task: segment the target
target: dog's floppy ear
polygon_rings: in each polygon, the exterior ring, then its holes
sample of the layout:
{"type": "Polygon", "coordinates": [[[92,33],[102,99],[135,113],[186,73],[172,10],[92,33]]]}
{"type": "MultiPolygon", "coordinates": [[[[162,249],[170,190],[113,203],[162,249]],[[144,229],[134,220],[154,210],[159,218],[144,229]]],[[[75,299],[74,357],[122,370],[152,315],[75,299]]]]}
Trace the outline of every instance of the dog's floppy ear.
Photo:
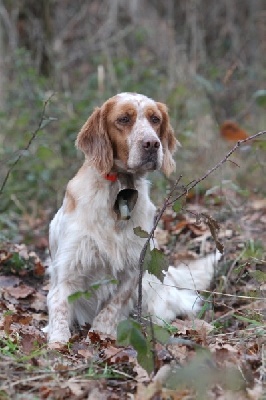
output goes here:
{"type": "Polygon", "coordinates": [[[157,101],[157,105],[162,115],[162,122],[160,130],[160,138],[162,143],[163,149],[163,158],[162,169],[166,176],[169,176],[175,169],[175,162],[172,156],[176,149],[180,144],[174,136],[174,132],[169,120],[168,111],[166,105],[157,101]]]}
{"type": "Polygon", "coordinates": [[[92,114],[83,126],[80,131],[77,137],[76,144],[77,148],[83,151],[86,157],[90,162],[100,173],[104,174],[110,172],[113,165],[113,151],[111,143],[108,135],[106,117],[106,113],[100,108],[96,108],[92,114]]]}

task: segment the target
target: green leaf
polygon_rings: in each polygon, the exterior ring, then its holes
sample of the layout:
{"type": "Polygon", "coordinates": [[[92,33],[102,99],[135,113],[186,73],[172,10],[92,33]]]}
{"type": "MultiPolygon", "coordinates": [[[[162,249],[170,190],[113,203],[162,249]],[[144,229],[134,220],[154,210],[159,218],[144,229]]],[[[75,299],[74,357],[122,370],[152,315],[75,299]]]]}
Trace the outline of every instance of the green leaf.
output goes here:
{"type": "MultiPolygon", "coordinates": [[[[162,271],[163,269],[167,269],[169,265],[168,259],[162,251],[155,248],[150,252],[150,258],[147,262],[147,268],[148,272],[154,275],[159,279],[162,281],[163,276],[162,271]]],[[[144,266],[146,264],[145,260],[144,262],[144,266]]]]}
{"type": "Polygon", "coordinates": [[[92,293],[93,292],[85,291],[79,291],[77,292],[76,292],[68,296],[68,302],[71,303],[72,303],[77,300],[81,297],[86,297],[84,298],[89,299],[91,297],[92,293]]]}
{"type": "Polygon", "coordinates": [[[130,333],[132,325],[132,321],[130,320],[124,320],[120,322],[117,327],[117,343],[122,346],[126,346],[130,344],[130,333]]]}
{"type": "Polygon", "coordinates": [[[255,97],[256,102],[259,106],[266,107],[266,90],[264,89],[260,89],[262,90],[257,90],[253,95],[254,99],[255,97]]]}
{"type": "Polygon", "coordinates": [[[136,236],[140,237],[141,238],[147,238],[149,237],[149,233],[144,230],[139,226],[134,228],[133,229],[133,230],[136,236]]]}
{"type": "Polygon", "coordinates": [[[164,327],[154,324],[153,325],[153,330],[155,339],[162,344],[167,344],[171,335],[170,334],[168,330],[164,327]]]}
{"type": "Polygon", "coordinates": [[[113,278],[109,278],[111,279],[105,278],[107,279],[104,279],[94,282],[90,285],[90,289],[91,288],[95,290],[99,288],[100,286],[110,284],[118,284],[118,280],[117,280],[113,278]]]}
{"type": "MultiPolygon", "coordinates": [[[[68,296],[68,301],[71,303],[77,300],[81,297],[85,297],[83,298],[88,299],[92,296],[92,291],[78,291],[68,296]]],[[[110,284],[117,284],[118,282],[116,279],[110,278],[111,279],[108,278],[93,282],[90,286],[90,287],[92,290],[96,290],[103,285],[110,284]]]]}
{"type": "Polygon", "coordinates": [[[139,327],[135,326],[132,323],[132,328],[130,334],[130,343],[138,353],[138,357],[141,356],[145,356],[147,355],[148,345],[147,347],[147,342],[139,327]]]}
{"type": "Polygon", "coordinates": [[[233,316],[237,319],[246,323],[250,324],[254,326],[261,326],[262,324],[262,322],[259,322],[255,320],[249,319],[249,318],[234,314],[233,316]]]}
{"type": "Polygon", "coordinates": [[[150,343],[146,354],[138,354],[137,359],[139,364],[149,373],[150,373],[154,370],[154,366],[152,353],[150,343]]]}
{"type": "Polygon", "coordinates": [[[262,271],[258,270],[254,270],[256,271],[249,271],[249,274],[259,282],[261,283],[265,283],[266,281],[266,273],[262,271]]]}
{"type": "Polygon", "coordinates": [[[117,331],[117,341],[118,345],[126,346],[131,344],[137,352],[137,359],[139,363],[147,372],[151,372],[153,369],[153,358],[152,356],[150,340],[147,340],[141,331],[141,327],[139,323],[131,319],[126,320],[122,321],[118,324],[117,331]]]}
{"type": "Polygon", "coordinates": [[[178,213],[181,211],[184,205],[184,202],[180,200],[177,200],[173,205],[172,207],[175,212],[178,213]]]}
{"type": "Polygon", "coordinates": [[[140,353],[146,352],[147,348],[146,341],[142,333],[141,332],[141,327],[139,323],[131,319],[121,321],[118,325],[117,330],[117,343],[120,345],[126,346],[128,345],[132,345],[136,351],[140,351],[140,353]]]}

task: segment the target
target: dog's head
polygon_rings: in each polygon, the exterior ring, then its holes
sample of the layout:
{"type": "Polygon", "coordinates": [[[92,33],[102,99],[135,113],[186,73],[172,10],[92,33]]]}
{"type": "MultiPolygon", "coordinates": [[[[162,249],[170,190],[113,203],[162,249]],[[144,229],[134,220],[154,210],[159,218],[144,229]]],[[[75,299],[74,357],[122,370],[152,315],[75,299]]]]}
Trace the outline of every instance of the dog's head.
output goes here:
{"type": "Polygon", "coordinates": [[[167,107],[163,104],[155,101],[143,95],[134,93],[121,93],[111,98],[104,103],[101,108],[96,108],[82,128],[78,135],[76,143],[77,147],[82,150],[89,161],[99,172],[104,174],[116,169],[129,172],[144,172],[162,168],[163,172],[168,176],[175,168],[175,163],[172,157],[178,143],[176,139],[168,117],[167,107]]]}

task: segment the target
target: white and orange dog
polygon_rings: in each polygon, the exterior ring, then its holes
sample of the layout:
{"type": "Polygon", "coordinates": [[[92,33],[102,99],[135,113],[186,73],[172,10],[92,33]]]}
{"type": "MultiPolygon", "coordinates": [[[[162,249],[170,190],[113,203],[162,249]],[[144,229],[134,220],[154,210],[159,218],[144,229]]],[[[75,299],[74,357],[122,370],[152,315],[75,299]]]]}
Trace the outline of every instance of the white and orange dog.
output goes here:
{"type": "MultiPolygon", "coordinates": [[[[143,230],[150,232],[154,224],[155,207],[149,198],[149,183],[145,178],[146,172],[161,169],[168,176],[175,168],[175,163],[172,157],[177,144],[169,119],[166,106],[140,94],[132,93],[121,93],[111,98],[93,112],[78,134],[76,145],[85,153],[85,162],[76,175],[68,184],[63,204],[52,221],[50,227],[50,247],[52,260],[50,268],[51,286],[48,296],[49,322],[47,329],[49,342],[67,343],[71,335],[70,330],[75,321],[82,325],[89,323],[93,329],[106,334],[115,335],[118,322],[127,317],[133,309],[137,299],[138,266],[140,253],[146,239],[142,239],[134,234],[133,228],[140,226],[143,230]],[[123,181],[129,181],[138,197],[130,208],[126,200],[117,205],[116,195],[123,181]],[[79,291],[89,291],[92,295],[88,299],[81,297],[72,303],[68,302],[68,296],[79,291]],[[96,289],[92,289],[92,283],[107,280],[96,289]],[[115,278],[116,284],[109,282],[107,278],[115,278]],[[122,211],[123,207],[127,210],[125,218],[122,211]]],[[[143,282],[143,315],[150,314],[155,322],[162,320],[170,321],[180,314],[192,314],[199,309],[200,301],[195,289],[205,289],[210,283],[213,273],[213,264],[209,261],[192,271],[187,266],[169,267],[162,284],[155,276],[145,272],[143,282]]]]}

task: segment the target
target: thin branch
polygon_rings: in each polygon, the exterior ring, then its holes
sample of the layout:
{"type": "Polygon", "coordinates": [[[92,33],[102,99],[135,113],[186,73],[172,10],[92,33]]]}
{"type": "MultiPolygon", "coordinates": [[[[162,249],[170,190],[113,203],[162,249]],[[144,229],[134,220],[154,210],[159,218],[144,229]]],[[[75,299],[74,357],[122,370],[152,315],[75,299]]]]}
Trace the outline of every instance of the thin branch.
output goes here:
{"type": "Polygon", "coordinates": [[[137,314],[137,318],[138,322],[141,322],[142,306],[142,288],[143,266],[145,257],[149,244],[150,241],[154,234],[154,232],[163,214],[169,203],[169,201],[182,177],[182,175],[181,174],[174,184],[173,187],[170,192],[166,198],[162,207],[160,211],[155,220],[154,225],[148,237],[140,254],[139,263],[139,268],[138,289],[138,297],[137,314]]]}
{"type": "Polygon", "coordinates": [[[151,348],[153,363],[153,371],[154,375],[155,375],[157,371],[156,368],[156,341],[155,337],[153,324],[152,319],[150,314],[149,317],[149,322],[151,334],[151,342],[152,348],[151,348]]]}
{"type": "Polygon", "coordinates": [[[169,205],[173,203],[185,195],[199,183],[204,180],[210,175],[223,165],[225,162],[230,161],[229,158],[241,145],[245,143],[253,140],[265,134],[266,134],[266,131],[262,131],[258,133],[248,137],[248,138],[238,141],[233,148],[229,151],[225,157],[212,168],[205,173],[205,175],[200,178],[196,180],[191,181],[188,185],[185,186],[185,190],[170,203],[169,204],[169,205]]]}
{"type": "MultiPolygon", "coordinates": [[[[197,289],[197,292],[206,294],[223,296],[233,298],[248,300],[247,299],[261,300],[265,300],[265,297],[252,296],[248,295],[240,295],[232,294],[210,290],[201,289],[197,289]]],[[[162,283],[161,282],[147,281],[150,283],[154,286],[155,285],[162,285],[162,284],[166,287],[179,289],[182,290],[191,290],[191,287],[183,287],[185,286],[179,287],[179,286],[162,283]]],[[[207,301],[206,298],[204,299],[205,303],[207,301]]]]}
{"type": "MultiPolygon", "coordinates": [[[[145,257],[150,241],[154,234],[156,228],[166,208],[184,196],[188,194],[190,190],[191,190],[215,171],[222,166],[225,162],[230,161],[229,158],[241,145],[245,143],[253,140],[265,134],[266,134],[266,131],[262,131],[243,140],[238,141],[232,149],[227,153],[225,157],[212,168],[207,171],[204,175],[196,180],[191,181],[188,185],[185,186],[183,192],[179,195],[173,199],[172,198],[173,194],[177,187],[182,177],[181,175],[174,184],[169,194],[166,198],[160,211],[156,219],[153,227],[145,243],[140,255],[139,262],[139,270],[138,293],[137,316],[138,321],[141,322],[142,312],[142,288],[143,266],[145,257]]],[[[201,292],[207,292],[206,290],[201,292]]]]}
{"type": "Polygon", "coordinates": [[[0,196],[2,195],[3,191],[11,173],[22,157],[25,152],[25,151],[29,150],[29,148],[39,132],[43,127],[43,123],[46,119],[45,114],[46,109],[49,102],[53,95],[52,93],[45,102],[43,107],[41,117],[39,123],[37,127],[32,133],[30,138],[28,142],[24,148],[18,151],[18,153],[17,157],[13,163],[12,163],[5,176],[0,188],[0,196]]]}

